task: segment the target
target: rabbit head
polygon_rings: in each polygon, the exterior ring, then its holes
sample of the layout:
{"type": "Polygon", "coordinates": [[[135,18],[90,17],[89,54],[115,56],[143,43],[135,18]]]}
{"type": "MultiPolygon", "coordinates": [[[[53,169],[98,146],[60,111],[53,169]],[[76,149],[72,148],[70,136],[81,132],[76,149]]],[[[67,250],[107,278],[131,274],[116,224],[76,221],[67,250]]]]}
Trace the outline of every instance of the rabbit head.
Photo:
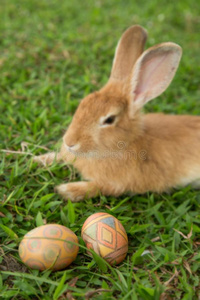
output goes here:
{"type": "Polygon", "coordinates": [[[131,27],[124,32],[117,46],[110,77],[108,82],[100,91],[92,93],[82,100],[63,139],[64,143],[68,150],[75,153],[81,153],[96,151],[104,151],[110,149],[119,149],[119,142],[123,141],[124,146],[139,138],[143,131],[143,127],[142,116],[140,112],[141,108],[150,100],[160,95],[168,86],[173,78],[179,63],[181,55],[181,48],[177,45],[173,43],[164,43],[153,47],[143,52],[144,47],[147,36],[146,31],[141,27],[137,25],[131,27]]]}

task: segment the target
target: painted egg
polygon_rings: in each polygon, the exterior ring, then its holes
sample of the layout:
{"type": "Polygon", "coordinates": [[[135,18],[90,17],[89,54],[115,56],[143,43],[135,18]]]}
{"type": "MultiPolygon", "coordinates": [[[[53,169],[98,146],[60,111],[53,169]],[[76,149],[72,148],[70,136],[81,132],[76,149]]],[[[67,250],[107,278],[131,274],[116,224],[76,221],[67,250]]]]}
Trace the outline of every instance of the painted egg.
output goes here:
{"type": "Polygon", "coordinates": [[[126,256],[128,249],[128,240],[126,232],[122,224],[116,218],[111,215],[107,213],[96,213],[87,218],[87,219],[84,223],[82,229],[81,235],[88,249],[92,249],[99,255],[112,265],[117,264],[123,261],[126,256]]]}
{"type": "Polygon", "coordinates": [[[22,240],[19,246],[19,254],[22,261],[28,266],[33,269],[44,270],[49,268],[52,270],[60,270],[65,268],[72,263],[75,259],[77,255],[79,249],[78,245],[78,239],[76,235],[68,228],[64,226],[55,224],[48,224],[36,228],[27,233],[22,240]]]}

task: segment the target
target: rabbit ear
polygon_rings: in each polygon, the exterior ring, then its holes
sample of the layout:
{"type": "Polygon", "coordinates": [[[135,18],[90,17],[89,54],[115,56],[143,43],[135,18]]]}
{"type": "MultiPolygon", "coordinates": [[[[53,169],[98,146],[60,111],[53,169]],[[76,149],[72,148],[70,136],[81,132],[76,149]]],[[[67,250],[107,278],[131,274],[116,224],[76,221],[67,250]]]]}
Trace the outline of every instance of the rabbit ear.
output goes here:
{"type": "Polygon", "coordinates": [[[135,64],[131,78],[131,101],[133,109],[140,108],[147,102],[156,97],[160,95],[168,87],[172,80],[178,67],[182,52],[181,47],[176,44],[168,42],[170,43],[164,43],[153,47],[144,52],[135,64]]]}
{"type": "Polygon", "coordinates": [[[110,79],[119,80],[123,80],[130,75],[131,72],[136,61],[143,51],[145,43],[147,38],[147,34],[145,30],[140,26],[138,24],[127,29],[123,34],[120,40],[119,41],[116,49],[111,72],[110,79]]]}

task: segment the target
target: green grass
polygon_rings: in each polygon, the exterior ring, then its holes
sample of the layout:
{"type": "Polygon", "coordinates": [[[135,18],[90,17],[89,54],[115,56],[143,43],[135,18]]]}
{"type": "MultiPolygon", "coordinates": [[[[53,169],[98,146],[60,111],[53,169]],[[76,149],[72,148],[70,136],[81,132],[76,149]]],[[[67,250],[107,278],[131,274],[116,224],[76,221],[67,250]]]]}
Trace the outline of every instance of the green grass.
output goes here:
{"type": "MultiPolygon", "coordinates": [[[[0,152],[0,299],[7,299],[97,299],[129,299],[133,300],[174,299],[200,299],[200,237],[200,192],[187,188],[177,191],[169,195],[158,195],[149,193],[141,196],[113,198],[100,197],[71,205],[64,202],[54,191],[54,186],[68,180],[74,181],[79,176],[66,166],[54,165],[49,168],[41,168],[32,162],[31,155],[0,152]],[[62,224],[72,229],[78,235],[80,244],[84,245],[80,237],[82,224],[88,216],[99,211],[104,211],[112,214],[120,220],[126,229],[129,240],[129,250],[127,258],[121,265],[111,268],[97,258],[91,259],[82,246],[76,261],[66,270],[57,272],[29,270],[22,263],[18,254],[18,245],[24,234],[35,227],[47,223],[55,223],[62,224]],[[146,254],[141,256],[146,249],[146,254]]],[[[132,24],[140,24],[148,30],[149,36],[147,47],[165,41],[174,41],[183,47],[183,57],[175,78],[169,89],[161,96],[147,105],[145,110],[181,114],[186,113],[200,115],[200,73],[199,60],[200,4],[195,0],[171,1],[133,1],[99,0],[92,1],[20,0],[1,0],[0,9],[0,148],[37,154],[46,152],[43,147],[53,150],[58,149],[63,135],[81,98],[102,86],[109,76],[115,46],[123,31],[132,24]]]]}

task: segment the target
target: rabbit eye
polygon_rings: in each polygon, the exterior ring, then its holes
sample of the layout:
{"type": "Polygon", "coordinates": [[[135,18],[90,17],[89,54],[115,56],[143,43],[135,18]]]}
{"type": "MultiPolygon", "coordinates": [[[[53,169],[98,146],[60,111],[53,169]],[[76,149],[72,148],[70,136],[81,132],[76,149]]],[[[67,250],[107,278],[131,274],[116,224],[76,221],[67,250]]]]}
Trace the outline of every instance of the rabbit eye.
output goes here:
{"type": "Polygon", "coordinates": [[[104,120],[103,124],[109,124],[109,125],[114,123],[114,122],[116,118],[117,117],[113,115],[111,116],[110,116],[104,120]]]}

